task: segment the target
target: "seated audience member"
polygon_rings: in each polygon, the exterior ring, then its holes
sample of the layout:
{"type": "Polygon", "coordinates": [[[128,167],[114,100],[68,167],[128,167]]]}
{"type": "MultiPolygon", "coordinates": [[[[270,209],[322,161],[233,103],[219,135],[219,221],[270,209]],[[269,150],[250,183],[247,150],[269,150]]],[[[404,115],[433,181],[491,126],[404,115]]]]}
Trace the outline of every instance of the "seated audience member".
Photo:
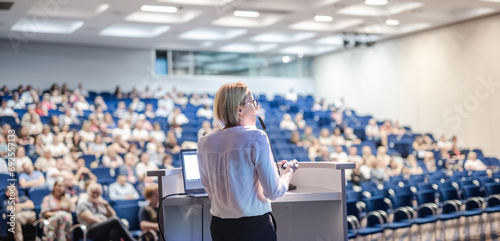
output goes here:
{"type": "Polygon", "coordinates": [[[18,146],[17,149],[16,153],[15,162],[16,165],[19,173],[23,171],[22,168],[24,164],[29,163],[27,164],[31,164],[33,163],[31,159],[27,156],[25,154],[25,148],[21,146],[18,146]]]}
{"type": "Polygon", "coordinates": [[[158,166],[160,166],[162,163],[163,157],[165,153],[165,149],[162,144],[155,141],[150,141],[146,146],[146,152],[149,156],[150,161],[154,163],[158,166]]]}
{"type": "Polygon", "coordinates": [[[161,143],[166,141],[166,137],[165,133],[161,128],[161,127],[160,123],[156,122],[153,125],[153,130],[149,132],[150,138],[150,140],[154,140],[161,143]]]}
{"type": "Polygon", "coordinates": [[[141,231],[146,234],[143,235],[143,240],[148,241],[152,241],[156,240],[159,235],[159,229],[157,219],[157,217],[159,202],[158,185],[153,184],[146,187],[144,191],[144,198],[148,201],[148,205],[140,208],[139,215],[139,220],[141,231]]]}
{"type": "Polygon", "coordinates": [[[298,131],[294,131],[291,133],[291,137],[289,141],[290,144],[294,144],[300,147],[304,146],[303,145],[303,142],[302,144],[300,137],[300,133],[298,131]]]}
{"type": "Polygon", "coordinates": [[[363,157],[364,164],[360,166],[360,171],[367,180],[370,180],[371,178],[371,174],[373,167],[374,163],[376,166],[376,160],[375,156],[371,155],[372,156],[368,155],[365,157],[367,158],[363,157]]]}
{"type": "Polygon", "coordinates": [[[19,98],[19,93],[16,92],[12,95],[12,99],[7,102],[7,106],[12,109],[26,109],[26,105],[24,101],[19,98]]]}
{"type": "Polygon", "coordinates": [[[22,125],[26,127],[29,134],[30,135],[32,136],[37,135],[42,133],[43,129],[43,125],[41,121],[40,122],[40,117],[35,113],[31,115],[30,122],[25,125],[22,125]]]}
{"type": "Polygon", "coordinates": [[[95,109],[100,108],[104,111],[107,111],[108,109],[108,107],[102,96],[96,96],[94,100],[94,103],[95,109]]]}
{"type": "Polygon", "coordinates": [[[101,134],[96,134],[93,142],[88,143],[88,148],[87,146],[88,154],[90,155],[94,155],[97,157],[99,157],[107,153],[108,146],[103,142],[101,134]]]}
{"type": "Polygon", "coordinates": [[[105,154],[102,158],[102,165],[109,168],[114,169],[120,167],[122,164],[123,166],[123,159],[117,153],[114,147],[113,146],[109,146],[107,149],[107,154],[105,154]]]}
{"type": "Polygon", "coordinates": [[[69,153],[69,149],[68,148],[62,141],[63,141],[61,136],[55,136],[53,139],[53,140],[52,144],[48,144],[47,146],[50,150],[52,157],[60,157],[65,155],[69,153]]]}
{"type": "Polygon", "coordinates": [[[315,162],[328,162],[333,161],[330,158],[330,154],[327,147],[323,146],[320,146],[318,154],[315,159],[315,162]]]}
{"type": "Polygon", "coordinates": [[[387,165],[380,161],[374,161],[370,164],[372,164],[372,168],[370,174],[370,180],[375,183],[378,184],[382,184],[386,181],[390,179],[386,170],[387,169],[387,165]]]}
{"type": "Polygon", "coordinates": [[[378,162],[382,162],[384,166],[389,166],[391,159],[392,158],[388,155],[387,154],[387,149],[385,147],[381,146],[380,145],[377,149],[377,154],[376,158],[378,162]]]}
{"type": "Polygon", "coordinates": [[[436,171],[437,170],[435,157],[433,152],[428,152],[424,155],[424,159],[423,159],[427,172],[431,173],[436,171]]]}
{"type": "Polygon", "coordinates": [[[164,106],[165,108],[168,112],[169,113],[175,108],[175,104],[170,94],[164,94],[161,99],[158,100],[158,106],[164,106]]]}
{"type": "Polygon", "coordinates": [[[353,169],[350,175],[350,180],[353,185],[360,186],[361,183],[367,181],[367,179],[360,170],[360,169],[363,164],[360,163],[356,163],[356,165],[355,169],[353,169]]]}
{"type": "Polygon", "coordinates": [[[140,180],[143,180],[146,176],[147,171],[158,170],[158,166],[153,162],[149,160],[149,154],[147,153],[143,153],[140,157],[139,163],[137,163],[136,167],[136,171],[137,175],[140,180]]]}
{"type": "Polygon", "coordinates": [[[325,146],[323,146],[320,144],[318,139],[314,139],[312,143],[307,148],[308,152],[308,156],[310,160],[311,161],[315,161],[317,157],[321,155],[321,149],[325,146]]]}
{"type": "Polygon", "coordinates": [[[41,136],[44,144],[47,145],[52,143],[53,142],[54,134],[51,132],[50,127],[49,125],[44,125],[42,131],[41,136]]]}
{"type": "Polygon", "coordinates": [[[472,151],[468,153],[467,161],[466,159],[464,166],[465,170],[470,171],[482,171],[487,170],[487,167],[481,160],[477,159],[477,154],[474,152],[472,151]]]}
{"type": "Polygon", "coordinates": [[[206,120],[204,121],[203,121],[201,129],[198,132],[198,138],[200,138],[211,133],[213,130],[210,121],[206,120]]]}
{"type": "Polygon", "coordinates": [[[136,162],[137,164],[136,157],[131,153],[127,153],[124,157],[124,165],[120,166],[118,173],[126,173],[127,179],[126,177],[127,182],[134,184],[139,180],[139,179],[136,173],[136,162]]]}
{"type": "Polygon", "coordinates": [[[74,132],[71,131],[69,125],[63,125],[61,128],[61,133],[60,131],[59,136],[61,136],[61,139],[64,144],[66,144],[66,142],[71,141],[72,137],[73,139],[74,132]]]}
{"type": "Polygon", "coordinates": [[[74,114],[70,108],[67,108],[64,113],[64,114],[59,116],[59,122],[61,126],[63,125],[80,124],[80,120],[77,117],[75,113],[74,114]]]}
{"type": "Polygon", "coordinates": [[[63,176],[72,176],[73,174],[71,170],[69,168],[65,163],[63,159],[59,158],[56,162],[56,165],[48,168],[47,170],[46,177],[46,182],[48,187],[51,188],[56,181],[65,177],[63,176]]]}
{"type": "Polygon", "coordinates": [[[423,136],[423,139],[426,146],[426,151],[438,150],[436,148],[436,144],[429,135],[428,136],[427,134],[423,136]]]}
{"type": "Polygon", "coordinates": [[[136,122],[136,123],[135,127],[132,132],[132,140],[138,141],[141,142],[149,141],[150,139],[150,134],[148,130],[144,128],[145,126],[144,120],[140,119],[136,122]]]}
{"type": "Polygon", "coordinates": [[[421,136],[417,136],[412,144],[412,149],[413,147],[414,152],[418,158],[423,158],[428,149],[429,149],[427,144],[424,142],[424,138],[421,136]]]}
{"type": "Polygon", "coordinates": [[[106,125],[107,129],[111,131],[117,127],[117,126],[111,114],[109,113],[105,113],[104,118],[104,122],[106,125]]]}
{"type": "Polygon", "coordinates": [[[163,159],[163,164],[160,169],[166,169],[168,170],[176,168],[171,164],[173,163],[173,159],[171,155],[169,154],[165,154],[164,158],[163,159]]]}
{"type": "MultiPolygon", "coordinates": [[[[416,158],[414,155],[409,155],[407,158],[406,165],[407,166],[403,168],[403,172],[404,174],[415,175],[422,174],[423,172],[422,168],[418,165],[416,158]]],[[[430,153],[432,153],[431,151],[430,153]]]]}
{"type": "Polygon", "coordinates": [[[171,115],[169,115],[168,119],[167,119],[170,126],[175,132],[176,136],[180,138],[182,134],[182,125],[189,123],[189,119],[182,113],[180,108],[176,107],[171,115]]]}
{"type": "Polygon", "coordinates": [[[23,188],[29,188],[31,189],[40,187],[44,187],[46,183],[45,178],[42,172],[35,170],[32,164],[33,163],[24,163],[22,167],[23,171],[18,177],[19,181],[19,185],[23,188]]]}
{"type": "Polygon", "coordinates": [[[213,117],[213,112],[210,106],[206,105],[202,106],[204,107],[198,109],[196,113],[196,116],[199,117],[203,117],[207,119],[212,119],[213,117]]]}
{"type": "Polygon", "coordinates": [[[174,154],[179,152],[181,149],[177,141],[177,138],[174,132],[172,131],[168,131],[167,134],[167,138],[165,144],[166,150],[169,152],[174,154]]]}
{"type": "Polygon", "coordinates": [[[452,143],[446,139],[445,134],[441,135],[437,143],[437,147],[441,150],[445,150],[447,151],[451,150],[452,146],[452,143]]]}
{"type": "Polygon", "coordinates": [[[139,94],[140,96],[140,98],[145,99],[149,99],[154,97],[154,95],[152,91],[150,90],[148,86],[146,86],[144,90],[145,91],[143,91],[139,94]]]}
{"type": "Polygon", "coordinates": [[[315,112],[318,111],[326,111],[328,109],[328,105],[326,101],[324,100],[326,99],[321,99],[318,101],[317,99],[311,108],[311,111],[315,112]]]}
{"type": "Polygon", "coordinates": [[[111,184],[109,187],[109,196],[111,200],[124,200],[137,199],[139,198],[139,194],[135,188],[132,184],[127,182],[127,173],[121,173],[121,172],[117,174],[116,182],[111,184]]]}
{"type": "Polygon", "coordinates": [[[51,129],[52,132],[55,133],[59,133],[60,131],[60,123],[58,117],[55,115],[51,116],[50,115],[50,120],[49,125],[51,129]]]}
{"type": "Polygon", "coordinates": [[[51,167],[57,166],[56,165],[56,159],[55,159],[52,157],[50,148],[46,147],[44,149],[43,156],[37,158],[35,163],[34,164],[35,169],[37,170],[45,173],[51,167]]]}
{"type": "Polygon", "coordinates": [[[189,98],[189,103],[194,106],[198,106],[201,105],[201,98],[199,94],[197,93],[193,93],[190,99],[189,98]]]}
{"type": "Polygon", "coordinates": [[[129,105],[129,109],[131,109],[135,112],[140,112],[144,111],[145,107],[145,103],[141,101],[138,97],[134,97],[136,98],[133,98],[131,103],[129,105]]]}
{"type": "Polygon", "coordinates": [[[358,150],[357,147],[353,146],[349,148],[349,153],[347,159],[349,162],[360,163],[362,164],[363,162],[363,160],[361,156],[357,154],[358,150]]]}
{"type": "Polygon", "coordinates": [[[353,129],[349,127],[348,127],[344,129],[344,134],[345,144],[346,146],[357,145],[361,144],[361,140],[353,133],[353,129]]]}
{"type": "Polygon", "coordinates": [[[130,148],[130,144],[122,139],[120,135],[117,135],[115,139],[111,145],[109,146],[113,146],[117,153],[121,154],[125,154],[127,153],[129,148],[130,148]]]}
{"type": "Polygon", "coordinates": [[[296,114],[294,118],[294,122],[299,130],[302,130],[306,127],[306,123],[304,119],[303,118],[303,114],[299,112],[299,113],[296,114]]]}
{"type": "Polygon", "coordinates": [[[322,128],[324,129],[321,129],[320,134],[318,138],[319,141],[321,145],[326,146],[332,146],[333,141],[333,137],[330,135],[330,131],[326,128],[322,128]]]}
{"type": "Polygon", "coordinates": [[[387,168],[387,176],[391,177],[394,176],[398,176],[402,174],[403,166],[404,166],[403,163],[400,162],[395,160],[396,159],[392,158],[391,157],[389,165],[387,168]]]}
{"type": "Polygon", "coordinates": [[[70,152],[62,157],[62,160],[63,158],[65,164],[67,165],[70,170],[74,170],[77,168],[76,161],[82,154],[80,151],[79,153],[76,147],[71,147],[70,150],[70,152]]]}
{"type": "Polygon", "coordinates": [[[331,138],[332,138],[332,144],[335,145],[345,145],[345,140],[343,136],[342,135],[340,128],[336,128],[335,127],[334,132],[331,138]]]}
{"type": "Polygon", "coordinates": [[[456,170],[461,171],[463,170],[463,166],[466,156],[465,157],[465,152],[460,150],[455,141],[455,143],[452,144],[452,149],[448,152],[450,159],[449,159],[447,164],[447,168],[456,171],[456,170]]]}
{"type": "Polygon", "coordinates": [[[61,241],[72,240],[72,234],[69,230],[72,225],[72,216],[71,212],[74,211],[74,205],[71,201],[69,195],[66,194],[66,188],[63,181],[58,181],[53,184],[53,188],[51,194],[47,195],[43,200],[41,206],[40,216],[49,221],[49,224],[43,226],[44,232],[47,237],[51,240],[56,240],[61,241]]]}
{"type": "Polygon", "coordinates": [[[91,131],[91,124],[89,121],[85,121],[82,125],[82,127],[80,131],[79,132],[80,137],[83,142],[90,142],[94,141],[95,137],[95,133],[91,131]]]}
{"type": "Polygon", "coordinates": [[[160,86],[158,86],[156,90],[154,91],[154,95],[153,93],[154,98],[159,99],[161,99],[165,94],[166,96],[166,91],[160,86]]]}
{"type": "Polygon", "coordinates": [[[348,157],[346,153],[343,151],[343,147],[339,145],[336,145],[335,148],[335,152],[331,153],[330,155],[330,159],[335,162],[346,162],[348,161],[348,157]]]}
{"type": "Polygon", "coordinates": [[[282,120],[279,125],[280,129],[293,131],[297,130],[297,126],[290,115],[291,114],[284,114],[282,120]]]}
{"type": "Polygon", "coordinates": [[[35,105],[29,105],[27,109],[27,112],[22,116],[21,121],[21,125],[24,126],[29,124],[32,120],[30,119],[35,118],[36,118],[35,122],[38,122],[40,119],[40,115],[37,114],[35,110],[35,105]]]}
{"type": "Polygon", "coordinates": [[[5,100],[3,100],[1,105],[0,108],[0,116],[10,116],[14,117],[17,123],[19,123],[19,118],[18,120],[17,114],[13,109],[7,106],[7,101],[5,100]]]}
{"type": "Polygon", "coordinates": [[[127,108],[125,102],[121,101],[119,101],[117,105],[117,107],[114,113],[113,112],[113,116],[118,118],[123,119],[125,116],[127,112],[127,108]]]}
{"type": "Polygon", "coordinates": [[[174,98],[175,103],[181,106],[182,106],[183,109],[185,109],[188,102],[189,101],[187,97],[181,92],[177,92],[177,95],[173,96],[174,98]]]}
{"type": "Polygon", "coordinates": [[[16,209],[15,216],[14,239],[16,241],[23,241],[23,235],[22,226],[24,225],[31,224],[37,220],[35,211],[33,211],[34,207],[34,203],[25,195],[19,195],[16,187],[10,187],[10,185],[5,193],[6,197],[3,199],[3,203],[2,207],[6,210],[16,209]],[[14,194],[15,200],[14,205],[10,199],[14,194]]]}
{"type": "Polygon", "coordinates": [[[115,128],[112,132],[112,137],[116,139],[117,136],[121,136],[122,140],[127,141],[131,139],[132,133],[129,126],[127,125],[125,120],[123,119],[119,119],[118,122],[117,128],[115,128]]]}
{"type": "Polygon", "coordinates": [[[391,121],[387,120],[379,127],[380,138],[382,146],[388,148],[388,135],[391,135],[393,127],[391,121]]]}
{"type": "Polygon", "coordinates": [[[34,143],[34,138],[29,134],[28,129],[27,127],[23,126],[19,131],[19,132],[17,140],[17,144],[21,146],[29,145],[33,145],[34,143]]]}
{"type": "Polygon", "coordinates": [[[116,215],[116,213],[109,203],[104,199],[102,197],[102,185],[95,183],[90,183],[87,189],[88,200],[82,202],[77,205],[76,211],[79,223],[87,225],[88,229],[87,237],[96,240],[106,240],[119,241],[122,239],[125,241],[136,241],[129,232],[127,228],[119,219],[116,215]]]}
{"type": "Polygon", "coordinates": [[[85,160],[81,157],[76,160],[77,167],[75,171],[73,171],[74,173],[73,180],[77,183],[79,187],[83,188],[85,183],[89,180],[94,181],[92,182],[97,182],[97,177],[92,173],[90,169],[88,169],[85,165],[85,160]]]}
{"type": "Polygon", "coordinates": [[[66,194],[68,195],[72,204],[74,205],[77,203],[79,195],[84,192],[84,189],[79,186],[75,184],[72,172],[70,175],[64,175],[63,180],[64,185],[66,194]]]}
{"type": "Polygon", "coordinates": [[[365,131],[367,139],[372,141],[377,142],[380,140],[380,132],[379,127],[376,120],[372,118],[373,119],[370,119],[368,124],[365,128],[365,131]]]}
{"type": "Polygon", "coordinates": [[[311,145],[315,139],[317,139],[313,133],[313,128],[309,126],[306,126],[304,130],[301,141],[303,142],[304,146],[308,146],[307,147],[311,145]]]}
{"type": "Polygon", "coordinates": [[[201,100],[201,104],[204,105],[212,106],[214,101],[212,98],[211,99],[207,93],[204,93],[202,96],[201,100]]]}

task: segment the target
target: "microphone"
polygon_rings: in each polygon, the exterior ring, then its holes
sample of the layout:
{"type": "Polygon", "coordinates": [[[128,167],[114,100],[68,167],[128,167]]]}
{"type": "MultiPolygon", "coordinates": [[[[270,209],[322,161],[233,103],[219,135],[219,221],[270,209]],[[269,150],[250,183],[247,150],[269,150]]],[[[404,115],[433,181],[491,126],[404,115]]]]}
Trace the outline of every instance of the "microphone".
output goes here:
{"type": "MultiPolygon", "coordinates": [[[[280,169],[280,165],[278,163],[276,155],[272,144],[270,140],[269,134],[268,134],[266,126],[263,121],[261,117],[259,115],[258,119],[263,129],[266,133],[269,141],[271,150],[274,158],[274,160],[276,164],[279,176],[280,174],[281,176],[279,169],[280,169]]],[[[298,187],[297,186],[291,183],[289,183],[289,187],[288,190],[294,190],[298,187]]]]}

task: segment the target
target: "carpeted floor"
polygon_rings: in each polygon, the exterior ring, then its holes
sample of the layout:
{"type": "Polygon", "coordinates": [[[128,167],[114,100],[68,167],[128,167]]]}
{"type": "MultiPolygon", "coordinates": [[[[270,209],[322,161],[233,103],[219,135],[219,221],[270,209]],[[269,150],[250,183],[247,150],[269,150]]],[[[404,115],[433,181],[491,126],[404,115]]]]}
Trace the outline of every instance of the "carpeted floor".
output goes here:
{"type": "Polygon", "coordinates": [[[500,223],[500,218],[499,214],[492,214],[491,218],[496,220],[489,222],[487,213],[481,216],[471,217],[467,219],[465,217],[461,217],[457,226],[457,220],[450,220],[445,222],[443,227],[443,222],[439,221],[438,223],[428,224],[421,226],[421,232],[422,236],[419,235],[419,228],[416,224],[411,227],[412,234],[410,239],[410,233],[408,228],[398,230],[394,233],[389,229],[384,232],[385,238],[382,234],[378,234],[366,237],[359,237],[351,240],[393,240],[393,234],[396,234],[394,240],[403,241],[442,241],[446,240],[453,241],[499,241],[500,231],[499,233],[500,223]],[[435,230],[437,227],[437,240],[435,230]],[[445,229],[445,233],[441,231],[445,229]]]}

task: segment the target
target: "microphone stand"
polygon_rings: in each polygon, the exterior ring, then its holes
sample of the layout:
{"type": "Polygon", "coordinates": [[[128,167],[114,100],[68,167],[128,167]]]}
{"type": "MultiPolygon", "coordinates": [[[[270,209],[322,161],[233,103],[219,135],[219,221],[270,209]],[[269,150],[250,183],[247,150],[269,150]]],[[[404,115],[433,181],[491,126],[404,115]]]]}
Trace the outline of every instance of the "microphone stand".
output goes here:
{"type": "MultiPolygon", "coordinates": [[[[276,155],[272,144],[270,140],[269,134],[268,134],[266,126],[261,118],[262,117],[258,117],[259,122],[260,122],[263,129],[266,133],[269,141],[271,150],[274,158],[274,160],[276,164],[279,176],[281,176],[280,171],[280,166],[278,163],[276,155]]],[[[291,183],[289,183],[289,187],[288,190],[294,190],[298,187],[297,186],[291,183]]]]}

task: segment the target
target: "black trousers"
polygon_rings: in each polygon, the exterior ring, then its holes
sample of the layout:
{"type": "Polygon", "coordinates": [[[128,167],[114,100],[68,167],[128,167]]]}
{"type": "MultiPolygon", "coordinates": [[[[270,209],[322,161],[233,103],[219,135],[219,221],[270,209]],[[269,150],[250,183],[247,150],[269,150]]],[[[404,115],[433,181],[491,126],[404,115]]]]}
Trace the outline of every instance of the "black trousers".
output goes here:
{"type": "Polygon", "coordinates": [[[210,227],[212,239],[214,241],[276,241],[277,238],[274,219],[270,213],[258,216],[246,217],[235,219],[224,219],[214,216],[212,218],[210,227]]]}
{"type": "Polygon", "coordinates": [[[110,241],[108,240],[116,241],[120,241],[120,238],[122,238],[126,241],[135,241],[135,240],[128,231],[127,229],[121,222],[118,218],[114,217],[109,219],[94,226],[88,229],[87,237],[92,239],[100,241],[100,240],[105,241],[110,241]]]}

